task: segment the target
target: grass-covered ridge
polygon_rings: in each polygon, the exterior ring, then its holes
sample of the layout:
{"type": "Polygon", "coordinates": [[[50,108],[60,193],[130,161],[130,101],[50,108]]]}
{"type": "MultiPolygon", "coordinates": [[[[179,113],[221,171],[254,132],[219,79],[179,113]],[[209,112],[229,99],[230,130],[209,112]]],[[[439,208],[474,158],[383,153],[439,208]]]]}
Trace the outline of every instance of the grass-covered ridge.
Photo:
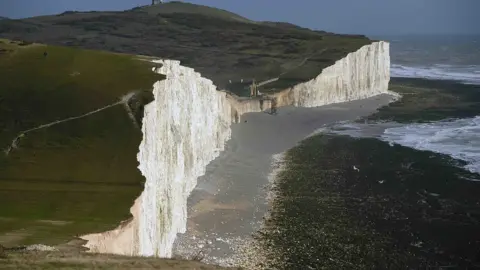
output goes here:
{"type": "Polygon", "coordinates": [[[265,91],[269,89],[280,90],[314,78],[326,67],[372,41],[364,36],[346,35],[338,35],[321,31],[315,31],[286,23],[262,22],[255,22],[224,10],[204,6],[178,2],[171,2],[160,5],[135,8],[121,12],[66,12],[58,15],[37,17],[19,20],[0,21],[0,37],[17,38],[45,43],[136,54],[148,55],[166,59],[176,59],[181,61],[183,65],[193,68],[205,77],[210,79],[221,89],[227,89],[241,95],[249,94],[248,87],[234,87],[228,82],[237,83],[242,79],[262,81],[277,77],[282,74],[280,80],[261,89],[265,91]],[[290,70],[298,65],[308,57],[301,69],[290,70]]]}
{"type": "Polygon", "coordinates": [[[153,15],[181,13],[186,14],[193,14],[200,15],[227,20],[238,21],[249,23],[255,23],[255,22],[231,12],[224,10],[207,6],[194,4],[178,1],[172,1],[159,5],[138,7],[137,11],[141,10],[153,15]]]}
{"type": "MultiPolygon", "coordinates": [[[[143,178],[137,168],[136,156],[141,139],[141,132],[134,124],[124,103],[118,104],[90,115],[27,133],[18,140],[18,148],[12,148],[8,155],[0,153],[0,244],[7,246],[36,243],[59,244],[71,239],[75,235],[110,229],[129,216],[129,208],[142,189],[143,178]]],[[[135,56],[71,48],[0,40],[0,149],[8,149],[15,137],[24,131],[51,122],[81,115],[118,102],[128,93],[135,92],[137,101],[151,91],[153,83],[164,78],[152,72],[152,62],[138,60],[135,56]]],[[[137,103],[133,111],[136,117],[142,109],[137,103]]]]}

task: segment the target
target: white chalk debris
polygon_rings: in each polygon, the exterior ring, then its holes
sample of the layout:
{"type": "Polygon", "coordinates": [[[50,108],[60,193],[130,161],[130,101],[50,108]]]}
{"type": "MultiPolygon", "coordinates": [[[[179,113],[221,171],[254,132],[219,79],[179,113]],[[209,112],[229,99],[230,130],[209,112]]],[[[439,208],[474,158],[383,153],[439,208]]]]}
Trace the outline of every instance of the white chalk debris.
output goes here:
{"type": "Polygon", "coordinates": [[[58,250],[54,247],[49,246],[41,244],[35,244],[33,245],[28,246],[24,249],[27,251],[56,251],[58,250]]]}

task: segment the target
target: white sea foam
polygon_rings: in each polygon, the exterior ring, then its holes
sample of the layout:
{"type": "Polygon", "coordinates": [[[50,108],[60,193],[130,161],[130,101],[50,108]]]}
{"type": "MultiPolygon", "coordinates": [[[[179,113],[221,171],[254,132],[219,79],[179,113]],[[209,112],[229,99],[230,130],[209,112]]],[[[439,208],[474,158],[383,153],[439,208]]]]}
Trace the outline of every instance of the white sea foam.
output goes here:
{"type": "Polygon", "coordinates": [[[396,64],[392,64],[391,69],[391,77],[418,78],[434,79],[447,80],[453,80],[460,81],[467,84],[480,84],[480,65],[475,65],[459,66],[439,64],[428,67],[424,66],[407,66],[396,64]]]}
{"type": "Polygon", "coordinates": [[[448,155],[456,159],[467,162],[465,169],[475,173],[480,173],[480,116],[472,118],[446,120],[427,123],[404,124],[392,123],[363,124],[347,123],[342,123],[323,130],[325,132],[356,137],[370,137],[377,138],[392,144],[398,144],[420,150],[424,150],[448,155]]]}
{"type": "Polygon", "coordinates": [[[472,172],[480,173],[480,116],[473,118],[440,121],[436,122],[419,124],[411,124],[399,127],[387,128],[381,138],[386,141],[391,142],[421,150],[426,150],[449,155],[454,158],[465,161],[469,164],[465,168],[472,172]]]}

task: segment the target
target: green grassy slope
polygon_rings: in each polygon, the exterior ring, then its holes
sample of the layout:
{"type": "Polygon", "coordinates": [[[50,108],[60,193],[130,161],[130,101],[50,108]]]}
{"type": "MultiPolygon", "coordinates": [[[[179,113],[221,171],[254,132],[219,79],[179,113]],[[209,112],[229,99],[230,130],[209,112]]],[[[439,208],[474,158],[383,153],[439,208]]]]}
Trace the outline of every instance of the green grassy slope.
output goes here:
{"type": "Polygon", "coordinates": [[[242,269],[240,268],[230,268],[201,263],[197,260],[190,261],[140,257],[131,257],[100,254],[92,254],[64,251],[58,252],[7,252],[5,258],[0,257],[0,268],[16,270],[23,269],[27,270],[36,269],[50,269],[50,270],[65,269],[139,269],[186,270],[199,270],[242,269]]]}
{"type": "MultiPolygon", "coordinates": [[[[149,7],[142,7],[122,12],[67,12],[59,15],[37,17],[21,20],[0,21],[0,36],[52,44],[74,46],[85,48],[155,56],[164,58],[181,60],[184,65],[194,68],[204,76],[213,80],[219,88],[231,90],[229,81],[238,82],[242,79],[247,80],[255,79],[261,81],[276,77],[301,63],[307,57],[312,57],[300,68],[287,73],[276,84],[266,87],[275,90],[279,90],[313,78],[324,68],[372,41],[363,36],[338,35],[321,31],[314,31],[285,23],[255,22],[229,12],[209,7],[178,2],[149,7]]],[[[237,90],[236,94],[245,95],[249,90],[237,90]]]]}
{"type": "MultiPolygon", "coordinates": [[[[136,155],[142,134],[130,118],[124,105],[120,104],[86,117],[30,132],[18,141],[19,149],[14,149],[6,156],[2,151],[0,155],[0,244],[7,246],[35,243],[58,244],[66,241],[75,235],[110,229],[129,216],[129,208],[142,189],[143,178],[137,168],[136,155]]],[[[151,91],[153,83],[163,77],[151,71],[152,63],[136,60],[131,56],[63,47],[39,45],[21,45],[0,39],[0,147],[3,151],[10,146],[14,138],[22,131],[57,120],[81,115],[119,101],[122,96],[133,91],[151,91]]]]}

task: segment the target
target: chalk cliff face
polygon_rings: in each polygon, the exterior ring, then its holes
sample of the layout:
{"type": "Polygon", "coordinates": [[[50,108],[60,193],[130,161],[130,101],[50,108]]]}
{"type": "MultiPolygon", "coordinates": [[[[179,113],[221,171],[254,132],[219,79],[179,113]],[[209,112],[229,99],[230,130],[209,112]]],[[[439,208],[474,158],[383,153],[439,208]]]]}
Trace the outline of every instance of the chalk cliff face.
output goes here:
{"type": "MultiPolygon", "coordinates": [[[[113,253],[128,255],[171,257],[173,244],[177,233],[185,233],[187,218],[187,198],[196,185],[198,177],[204,174],[207,164],[217,157],[231,135],[230,126],[232,122],[238,122],[242,114],[249,112],[257,112],[269,109],[272,101],[266,100],[241,99],[226,92],[217,90],[211,81],[202,77],[192,69],[181,66],[180,62],[171,60],[156,61],[162,66],[154,71],[167,75],[165,80],[155,83],[153,92],[156,99],[145,107],[142,130],[144,135],[138,155],[139,168],[146,179],[144,191],[131,209],[133,218],[116,229],[104,233],[87,235],[81,238],[89,241],[84,245],[94,252],[113,253]]],[[[277,99],[277,106],[292,105],[310,107],[364,98],[387,92],[390,71],[389,44],[384,41],[365,46],[325,69],[318,77],[271,96],[277,99]]]]}
{"type": "Polygon", "coordinates": [[[166,80],[156,83],[154,91],[155,101],[146,106],[143,124],[144,138],[140,146],[140,151],[138,155],[139,168],[146,179],[145,190],[142,196],[142,200],[139,224],[140,254],[145,255],[156,255],[164,257],[170,257],[173,243],[177,233],[185,233],[187,216],[186,205],[188,196],[196,185],[197,178],[204,174],[207,164],[219,155],[224,148],[224,144],[230,137],[231,109],[225,93],[218,92],[212,82],[202,77],[192,69],[180,66],[179,61],[160,61],[163,65],[159,72],[168,76],[166,80]]]}
{"type": "Polygon", "coordinates": [[[314,79],[291,88],[274,95],[277,99],[277,106],[292,105],[304,107],[314,107],[329,104],[361,99],[387,92],[390,76],[390,64],[389,43],[381,41],[364,46],[357,51],[350,53],[344,58],[339,60],[333,65],[324,69],[321,74],[314,79]]]}

